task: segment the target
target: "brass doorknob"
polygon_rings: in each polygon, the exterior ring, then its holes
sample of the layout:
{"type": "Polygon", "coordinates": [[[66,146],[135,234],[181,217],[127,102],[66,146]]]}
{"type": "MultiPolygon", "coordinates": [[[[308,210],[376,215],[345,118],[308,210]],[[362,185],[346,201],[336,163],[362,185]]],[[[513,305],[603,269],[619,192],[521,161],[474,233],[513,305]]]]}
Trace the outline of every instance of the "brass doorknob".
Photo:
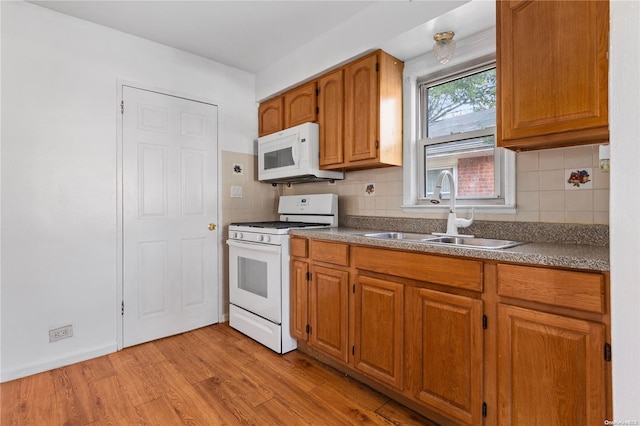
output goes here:
{"type": "Polygon", "coordinates": [[[212,223],[211,222],[208,226],[208,228],[211,232],[212,231],[216,229],[216,224],[212,223]]]}

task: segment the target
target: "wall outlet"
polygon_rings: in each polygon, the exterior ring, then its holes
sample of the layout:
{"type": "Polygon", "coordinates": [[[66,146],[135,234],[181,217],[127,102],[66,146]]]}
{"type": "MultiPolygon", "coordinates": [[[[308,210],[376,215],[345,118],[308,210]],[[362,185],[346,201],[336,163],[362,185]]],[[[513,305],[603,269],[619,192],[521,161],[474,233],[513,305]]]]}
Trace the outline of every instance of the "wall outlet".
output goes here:
{"type": "Polygon", "coordinates": [[[73,337],[73,325],[67,325],[65,326],[54,329],[49,330],[49,339],[50,343],[63,339],[73,337]]]}

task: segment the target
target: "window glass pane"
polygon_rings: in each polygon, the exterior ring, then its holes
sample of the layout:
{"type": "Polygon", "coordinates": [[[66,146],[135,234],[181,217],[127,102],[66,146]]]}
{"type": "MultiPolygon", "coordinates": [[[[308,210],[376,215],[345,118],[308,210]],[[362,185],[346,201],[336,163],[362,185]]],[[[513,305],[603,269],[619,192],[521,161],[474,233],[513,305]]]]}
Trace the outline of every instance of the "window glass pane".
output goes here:
{"type": "MultiPolygon", "coordinates": [[[[426,187],[427,196],[431,196],[434,192],[437,179],[441,171],[446,170],[452,173],[455,181],[455,171],[452,167],[448,168],[433,168],[427,170],[426,187]]],[[[448,179],[445,179],[442,184],[441,197],[445,199],[449,198],[450,189],[448,179]]]]}
{"type": "MultiPolygon", "coordinates": [[[[477,138],[467,139],[429,145],[424,145],[424,156],[426,175],[426,181],[425,188],[427,197],[433,193],[436,179],[441,170],[446,169],[452,172],[457,186],[457,198],[495,198],[497,194],[495,183],[495,139],[493,135],[477,138]]],[[[448,198],[449,188],[446,178],[442,194],[443,198],[448,198]]]]}
{"type": "Polygon", "coordinates": [[[484,71],[439,84],[431,86],[426,89],[426,137],[431,138],[482,129],[496,125],[495,111],[496,103],[495,91],[496,81],[495,67],[484,71]]]}
{"type": "Polygon", "coordinates": [[[268,263],[264,261],[242,257],[238,257],[238,287],[243,290],[247,291],[263,298],[268,298],[268,272],[267,274],[268,263]]]}

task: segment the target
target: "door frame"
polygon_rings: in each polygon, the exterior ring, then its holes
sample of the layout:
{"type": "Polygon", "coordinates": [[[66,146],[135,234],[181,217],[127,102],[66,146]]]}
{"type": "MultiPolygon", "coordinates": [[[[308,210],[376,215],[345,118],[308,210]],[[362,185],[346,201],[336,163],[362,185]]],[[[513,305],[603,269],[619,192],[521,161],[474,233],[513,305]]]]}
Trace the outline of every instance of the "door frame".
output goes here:
{"type": "Polygon", "coordinates": [[[124,323],[121,311],[124,289],[124,258],[123,193],[123,116],[121,108],[124,87],[144,90],[197,102],[213,105],[218,108],[216,141],[217,159],[216,183],[218,197],[217,201],[216,222],[218,229],[216,241],[219,255],[217,260],[218,304],[218,322],[222,322],[224,316],[222,298],[222,272],[223,234],[221,225],[222,210],[220,193],[222,189],[221,180],[221,160],[222,156],[220,140],[219,115],[220,107],[218,102],[204,97],[189,95],[129,80],[117,79],[116,108],[117,129],[116,146],[116,297],[114,309],[116,313],[116,346],[118,351],[123,350],[123,331],[124,323]]]}

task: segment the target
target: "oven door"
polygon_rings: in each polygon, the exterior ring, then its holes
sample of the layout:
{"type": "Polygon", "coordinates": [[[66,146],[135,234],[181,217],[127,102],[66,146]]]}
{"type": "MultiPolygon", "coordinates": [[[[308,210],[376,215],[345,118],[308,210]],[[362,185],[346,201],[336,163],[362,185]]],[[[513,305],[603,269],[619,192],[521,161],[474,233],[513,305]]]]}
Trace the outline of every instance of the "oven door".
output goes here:
{"type": "Polygon", "coordinates": [[[229,295],[230,303],[276,323],[281,325],[281,281],[282,277],[281,268],[281,246],[254,243],[232,240],[228,240],[229,252],[229,295]]]}

